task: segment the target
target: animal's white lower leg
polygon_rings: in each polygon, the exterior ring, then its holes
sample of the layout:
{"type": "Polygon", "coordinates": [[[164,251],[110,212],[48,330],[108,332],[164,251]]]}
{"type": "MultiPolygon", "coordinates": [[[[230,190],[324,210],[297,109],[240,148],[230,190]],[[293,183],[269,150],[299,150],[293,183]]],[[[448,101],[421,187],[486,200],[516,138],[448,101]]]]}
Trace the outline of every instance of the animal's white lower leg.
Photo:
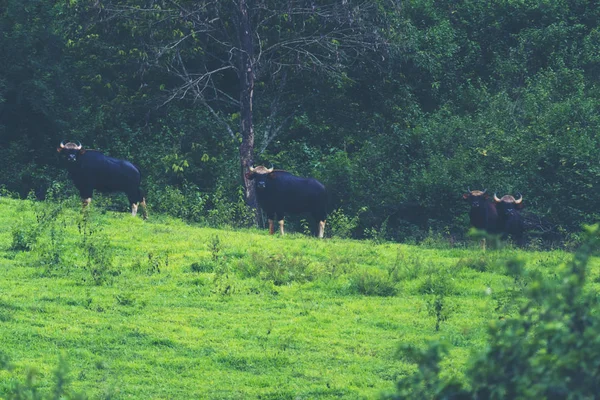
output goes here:
{"type": "Polygon", "coordinates": [[[138,208],[138,204],[134,203],[131,206],[131,210],[132,216],[134,216],[135,217],[137,213],[138,208]]]}
{"type": "Polygon", "coordinates": [[[284,220],[280,220],[279,222],[280,232],[281,235],[284,236],[284,220]]]}
{"type": "Polygon", "coordinates": [[[326,222],[327,221],[319,221],[319,229],[318,236],[319,238],[323,238],[324,236],[324,230],[326,222]]]}

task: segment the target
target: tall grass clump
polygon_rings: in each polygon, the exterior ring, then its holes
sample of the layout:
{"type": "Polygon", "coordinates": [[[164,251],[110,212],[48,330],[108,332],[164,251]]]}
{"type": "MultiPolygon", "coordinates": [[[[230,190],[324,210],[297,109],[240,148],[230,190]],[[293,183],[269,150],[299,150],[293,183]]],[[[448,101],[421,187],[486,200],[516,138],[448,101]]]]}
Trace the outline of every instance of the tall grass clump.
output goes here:
{"type": "Polygon", "coordinates": [[[30,195],[20,208],[19,212],[22,214],[21,223],[13,225],[12,232],[12,241],[9,249],[16,251],[31,251],[36,247],[40,238],[54,223],[63,210],[63,202],[43,202],[35,201],[34,195],[30,195]],[[31,218],[31,214],[28,209],[33,208],[33,218],[31,218]]]}
{"type": "Polygon", "coordinates": [[[486,349],[472,358],[463,380],[443,374],[440,364],[448,350],[444,344],[434,343],[425,349],[405,348],[402,353],[418,364],[418,371],[398,381],[396,393],[386,398],[391,399],[417,398],[426,399],[469,398],[473,399],[516,398],[595,398],[600,391],[600,298],[594,293],[584,289],[588,272],[587,266],[591,256],[598,253],[600,246],[600,225],[585,228],[584,243],[574,255],[572,260],[559,271],[559,279],[538,274],[529,277],[519,261],[507,266],[513,275],[523,275],[531,280],[524,290],[528,300],[520,307],[516,316],[491,322],[489,329],[489,344],[486,349]]]}
{"type": "Polygon", "coordinates": [[[104,233],[102,225],[96,213],[88,207],[82,213],[78,224],[78,228],[80,236],[80,248],[83,249],[85,262],[84,269],[88,274],[84,281],[88,281],[97,286],[109,283],[114,276],[119,272],[113,269],[113,250],[108,235],[104,233]]]}
{"type": "MultiPolygon", "coordinates": [[[[23,382],[15,379],[9,389],[2,394],[4,399],[19,400],[82,400],[87,398],[87,396],[75,392],[70,389],[71,383],[71,379],[69,375],[69,369],[67,361],[61,356],[54,372],[54,380],[50,387],[43,387],[38,384],[36,379],[38,375],[35,369],[29,369],[23,382]]],[[[0,370],[4,370],[14,374],[15,367],[4,353],[0,353],[0,370]]]]}
{"type": "Polygon", "coordinates": [[[252,252],[249,260],[239,262],[236,268],[238,273],[243,277],[257,277],[264,281],[269,281],[278,286],[287,285],[293,283],[304,283],[316,279],[316,272],[311,266],[310,262],[305,258],[298,256],[290,256],[279,254],[268,255],[252,252]]]}
{"type": "Polygon", "coordinates": [[[394,275],[389,271],[377,269],[365,269],[354,273],[350,278],[350,289],[352,293],[368,296],[383,296],[381,297],[395,296],[398,292],[397,283],[398,283],[394,275]]]}

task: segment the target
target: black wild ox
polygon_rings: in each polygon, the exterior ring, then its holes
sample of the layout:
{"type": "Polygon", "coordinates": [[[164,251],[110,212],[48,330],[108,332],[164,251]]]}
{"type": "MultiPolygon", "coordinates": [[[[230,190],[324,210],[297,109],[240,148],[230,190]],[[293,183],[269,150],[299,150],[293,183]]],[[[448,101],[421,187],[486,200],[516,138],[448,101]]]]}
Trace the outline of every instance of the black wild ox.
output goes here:
{"type": "Polygon", "coordinates": [[[65,161],[70,176],[80,194],[85,208],[91,201],[94,190],[105,192],[124,192],[128,198],[133,216],[137,215],[138,203],[143,207],[143,219],[147,219],[146,203],[143,193],[140,188],[141,174],[138,168],[128,161],[107,156],[99,151],[82,149],[82,145],[70,142],[65,144],[61,142],[57,150],[65,161]]]}
{"type": "Polygon", "coordinates": [[[524,223],[523,218],[520,213],[520,210],[524,208],[523,197],[519,193],[519,200],[510,195],[506,195],[499,199],[495,193],[494,195],[494,199],[498,213],[498,228],[505,240],[510,234],[518,245],[523,245],[524,241],[524,223]]]}
{"type": "Polygon", "coordinates": [[[286,171],[260,166],[251,168],[246,175],[247,179],[254,180],[258,204],[266,212],[269,222],[269,233],[274,234],[274,219],[279,220],[280,232],[284,236],[284,214],[289,213],[296,213],[309,212],[318,223],[318,237],[323,237],[327,211],[327,193],[324,185],[315,179],[298,177],[286,171]]]}
{"type": "Polygon", "coordinates": [[[471,206],[469,214],[471,226],[478,229],[484,230],[488,233],[498,233],[498,228],[497,224],[498,220],[498,216],[496,204],[490,201],[489,197],[486,193],[486,189],[482,191],[477,190],[471,191],[468,187],[468,193],[463,194],[463,199],[469,202],[471,206]]]}

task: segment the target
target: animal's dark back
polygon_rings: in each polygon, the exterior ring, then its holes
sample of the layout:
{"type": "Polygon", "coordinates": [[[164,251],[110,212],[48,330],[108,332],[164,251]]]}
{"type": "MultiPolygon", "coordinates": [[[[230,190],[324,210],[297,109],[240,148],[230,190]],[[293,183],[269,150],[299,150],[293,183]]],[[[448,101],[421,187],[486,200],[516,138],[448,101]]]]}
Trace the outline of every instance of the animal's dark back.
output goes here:
{"type": "Polygon", "coordinates": [[[284,211],[296,213],[317,211],[321,213],[326,211],[327,203],[327,192],[324,185],[314,178],[307,178],[299,177],[285,171],[274,171],[268,181],[266,189],[264,194],[259,194],[259,202],[263,207],[281,209],[284,211]]]}
{"type": "Polygon", "coordinates": [[[107,156],[98,151],[93,150],[89,150],[79,156],[79,161],[76,169],[72,170],[75,179],[93,179],[98,190],[120,190],[140,185],[141,175],[138,168],[128,161],[107,156]]]}

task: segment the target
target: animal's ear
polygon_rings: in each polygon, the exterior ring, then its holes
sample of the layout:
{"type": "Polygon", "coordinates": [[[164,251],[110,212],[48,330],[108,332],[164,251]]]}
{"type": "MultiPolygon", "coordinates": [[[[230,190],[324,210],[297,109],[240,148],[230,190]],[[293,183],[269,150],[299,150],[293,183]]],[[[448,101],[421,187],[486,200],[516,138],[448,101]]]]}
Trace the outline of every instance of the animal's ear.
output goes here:
{"type": "Polygon", "coordinates": [[[256,175],[252,172],[247,172],[245,175],[246,179],[251,180],[253,180],[255,176],[256,175]]]}
{"type": "Polygon", "coordinates": [[[520,203],[515,204],[515,208],[519,209],[523,209],[525,205],[524,202],[520,202],[520,203]]]}
{"type": "Polygon", "coordinates": [[[488,194],[484,194],[484,199],[488,199],[489,197],[489,195],[488,194]]]}
{"type": "Polygon", "coordinates": [[[470,194],[471,193],[466,193],[462,195],[463,199],[466,200],[469,198],[470,194]]]}
{"type": "Polygon", "coordinates": [[[268,179],[275,179],[276,177],[276,176],[275,172],[272,172],[267,175],[268,179]]]}
{"type": "Polygon", "coordinates": [[[62,152],[63,148],[61,147],[57,147],[57,151],[58,153],[62,152]]]}
{"type": "Polygon", "coordinates": [[[86,150],[82,148],[82,149],[79,150],[79,154],[81,155],[85,154],[86,150]]]}

